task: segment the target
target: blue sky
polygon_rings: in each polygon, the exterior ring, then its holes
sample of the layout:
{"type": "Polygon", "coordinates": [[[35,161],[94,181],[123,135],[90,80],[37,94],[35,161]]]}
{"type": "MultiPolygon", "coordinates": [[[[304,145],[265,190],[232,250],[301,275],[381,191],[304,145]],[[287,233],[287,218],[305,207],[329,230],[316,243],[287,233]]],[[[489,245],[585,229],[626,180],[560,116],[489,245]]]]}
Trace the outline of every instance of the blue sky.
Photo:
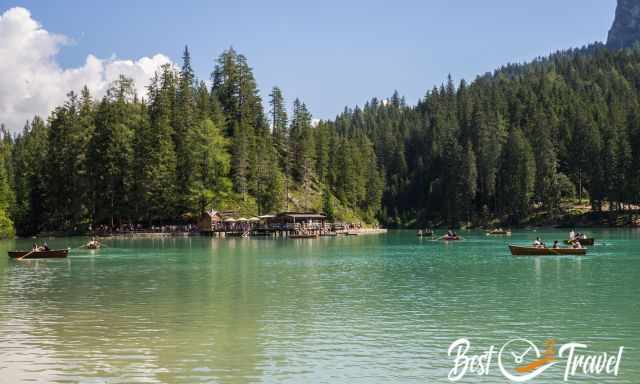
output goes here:
{"type": "Polygon", "coordinates": [[[442,82],[449,73],[457,80],[464,78],[472,80],[475,76],[510,62],[522,62],[557,50],[605,40],[614,15],[615,0],[565,0],[509,1],[505,0],[341,1],[172,1],[0,1],[0,13],[19,5],[31,11],[31,16],[49,32],[68,36],[73,42],[62,47],[55,59],[62,68],[81,67],[89,54],[102,58],[134,59],[161,53],[179,63],[184,44],[189,44],[197,77],[208,79],[216,57],[229,45],[246,55],[255,74],[264,99],[273,85],[281,86],[288,103],[298,97],[308,104],[315,118],[332,118],[346,106],[360,105],[373,96],[386,97],[396,89],[412,104],[434,85],[442,82]]]}

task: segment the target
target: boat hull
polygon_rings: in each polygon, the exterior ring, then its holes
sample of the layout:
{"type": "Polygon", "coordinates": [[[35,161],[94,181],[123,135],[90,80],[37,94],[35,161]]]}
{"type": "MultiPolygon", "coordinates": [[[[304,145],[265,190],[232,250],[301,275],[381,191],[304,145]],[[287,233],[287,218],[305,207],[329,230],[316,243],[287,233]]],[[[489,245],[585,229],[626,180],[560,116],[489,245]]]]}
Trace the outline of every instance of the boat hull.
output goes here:
{"type": "Polygon", "coordinates": [[[299,235],[290,235],[289,238],[292,239],[313,239],[318,238],[318,235],[314,234],[303,234],[299,235]]]}
{"type": "MultiPolygon", "coordinates": [[[[581,245],[586,246],[592,246],[594,245],[595,239],[593,238],[589,238],[585,239],[578,239],[581,245]]],[[[571,240],[564,240],[564,243],[567,244],[571,244],[571,240]]]]}
{"type": "Polygon", "coordinates": [[[509,248],[513,256],[568,256],[572,255],[581,256],[586,255],[586,249],[582,248],[578,249],[572,248],[544,248],[526,247],[510,245],[509,248]]]}
{"type": "Polygon", "coordinates": [[[457,241],[461,240],[461,238],[457,236],[453,237],[443,237],[442,240],[445,241],[457,241]]]}
{"type": "MultiPolygon", "coordinates": [[[[68,255],[68,249],[60,250],[38,251],[34,252],[28,255],[24,260],[31,259],[56,258],[66,258],[68,255]]],[[[9,251],[7,255],[11,258],[18,258],[22,257],[32,251],[9,251]]]]}
{"type": "Polygon", "coordinates": [[[511,232],[509,231],[491,231],[486,233],[488,234],[486,235],[497,236],[510,236],[511,234],[511,232]]]}

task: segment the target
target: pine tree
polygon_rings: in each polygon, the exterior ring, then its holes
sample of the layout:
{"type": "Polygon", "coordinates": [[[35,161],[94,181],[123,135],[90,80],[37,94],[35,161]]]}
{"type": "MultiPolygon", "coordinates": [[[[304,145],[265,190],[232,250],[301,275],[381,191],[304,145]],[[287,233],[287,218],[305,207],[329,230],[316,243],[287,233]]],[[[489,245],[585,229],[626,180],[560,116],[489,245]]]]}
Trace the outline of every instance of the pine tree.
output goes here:
{"type": "Polygon", "coordinates": [[[88,159],[91,166],[88,173],[93,193],[93,224],[106,224],[113,227],[131,219],[132,215],[133,193],[133,179],[132,170],[134,150],[133,145],[134,133],[137,126],[136,109],[131,103],[135,95],[133,80],[121,76],[117,81],[113,83],[107,93],[98,106],[95,118],[95,130],[88,148],[88,159]]]}
{"type": "Polygon", "coordinates": [[[288,159],[288,140],[287,117],[284,103],[284,99],[281,90],[277,87],[273,87],[270,97],[270,116],[273,139],[273,143],[277,151],[280,167],[284,169],[287,165],[286,163],[288,159]]]}
{"type": "Polygon", "coordinates": [[[230,157],[226,149],[228,143],[222,132],[210,119],[206,118],[190,131],[186,141],[188,149],[193,155],[192,181],[187,196],[191,197],[189,209],[193,212],[202,212],[209,208],[215,207],[226,199],[231,191],[231,182],[228,176],[230,169],[230,157]]]}
{"type": "Polygon", "coordinates": [[[463,149],[460,173],[460,202],[463,208],[467,222],[471,222],[475,199],[477,191],[477,186],[478,178],[476,157],[471,143],[469,139],[463,149]]]}
{"type": "Polygon", "coordinates": [[[193,187],[194,182],[191,177],[194,164],[193,154],[186,141],[198,123],[196,120],[196,111],[194,83],[194,74],[191,64],[191,57],[187,46],[185,46],[183,57],[183,65],[177,80],[176,111],[174,117],[174,127],[173,139],[175,144],[176,162],[176,182],[178,198],[178,211],[185,213],[188,211],[190,204],[190,191],[193,187]]]}
{"type": "Polygon", "coordinates": [[[333,199],[329,190],[326,186],[323,190],[322,201],[322,206],[323,206],[322,210],[325,215],[327,220],[331,222],[335,219],[335,212],[334,208],[333,199]]]}
{"type": "Polygon", "coordinates": [[[176,175],[176,156],[173,141],[172,116],[173,98],[175,94],[175,75],[169,65],[164,65],[160,75],[156,74],[149,88],[149,124],[143,124],[137,129],[136,150],[136,156],[138,187],[138,194],[143,206],[139,208],[147,222],[153,222],[164,221],[177,216],[176,208],[177,194],[175,185],[176,175]]]}
{"type": "Polygon", "coordinates": [[[511,130],[500,161],[500,169],[498,195],[499,200],[503,205],[503,213],[507,215],[510,221],[517,224],[526,217],[529,211],[530,201],[533,195],[535,176],[535,162],[532,150],[530,145],[519,128],[512,128],[511,130]]]}

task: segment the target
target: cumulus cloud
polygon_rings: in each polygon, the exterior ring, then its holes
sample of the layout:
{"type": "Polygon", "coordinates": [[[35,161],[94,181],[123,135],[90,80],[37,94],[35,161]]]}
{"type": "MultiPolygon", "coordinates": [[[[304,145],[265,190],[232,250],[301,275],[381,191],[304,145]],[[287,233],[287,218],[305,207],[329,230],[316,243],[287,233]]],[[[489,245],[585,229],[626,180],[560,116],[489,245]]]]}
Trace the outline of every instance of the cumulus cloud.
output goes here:
{"type": "Polygon", "coordinates": [[[111,82],[121,74],[131,78],[135,81],[137,93],[144,96],[146,85],[153,74],[161,65],[171,62],[169,58],[161,54],[134,60],[125,60],[113,58],[100,59],[92,55],[88,56],[82,67],[62,69],[56,62],[56,56],[61,48],[70,42],[69,37],[48,32],[34,19],[26,8],[17,7],[8,10],[0,15],[0,123],[4,123],[9,130],[14,132],[22,129],[26,121],[32,119],[35,114],[46,119],[51,110],[64,102],[69,91],[78,92],[85,84],[95,98],[102,97],[111,82]]]}

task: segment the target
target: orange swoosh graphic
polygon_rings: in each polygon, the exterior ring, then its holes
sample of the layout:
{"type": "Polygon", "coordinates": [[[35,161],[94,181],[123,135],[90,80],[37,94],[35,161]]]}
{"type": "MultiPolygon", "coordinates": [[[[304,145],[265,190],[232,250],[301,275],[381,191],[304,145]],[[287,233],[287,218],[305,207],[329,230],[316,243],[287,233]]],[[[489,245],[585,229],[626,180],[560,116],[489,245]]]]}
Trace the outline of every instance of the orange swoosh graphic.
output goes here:
{"type": "Polygon", "coordinates": [[[534,361],[529,364],[522,366],[516,368],[516,371],[520,373],[526,373],[531,372],[540,367],[547,364],[555,361],[555,358],[551,357],[544,357],[542,358],[534,361]]]}

